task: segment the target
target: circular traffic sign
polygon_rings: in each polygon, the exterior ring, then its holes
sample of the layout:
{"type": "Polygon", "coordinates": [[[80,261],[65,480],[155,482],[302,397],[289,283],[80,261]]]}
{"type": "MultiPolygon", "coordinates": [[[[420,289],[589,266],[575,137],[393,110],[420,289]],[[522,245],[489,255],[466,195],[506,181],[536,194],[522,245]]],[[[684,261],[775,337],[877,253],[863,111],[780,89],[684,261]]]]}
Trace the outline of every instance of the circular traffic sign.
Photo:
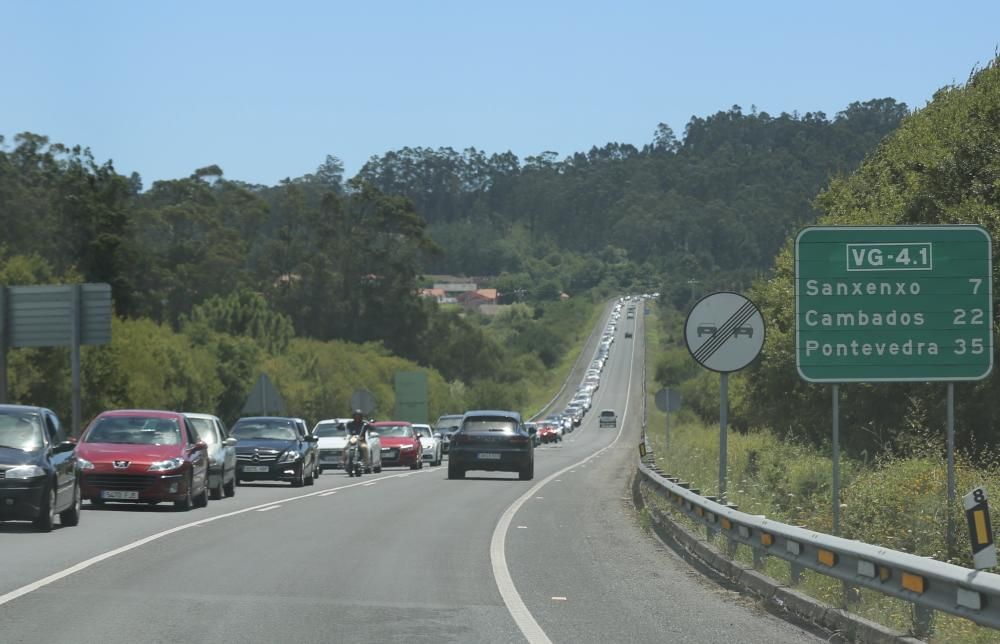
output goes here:
{"type": "Polygon", "coordinates": [[[744,368],[759,355],[765,340],[765,327],[763,317],[754,303],[742,295],[732,292],[718,292],[707,295],[697,302],[688,315],[685,326],[685,337],[688,350],[697,362],[708,369],[719,372],[733,372],[744,368]]]}

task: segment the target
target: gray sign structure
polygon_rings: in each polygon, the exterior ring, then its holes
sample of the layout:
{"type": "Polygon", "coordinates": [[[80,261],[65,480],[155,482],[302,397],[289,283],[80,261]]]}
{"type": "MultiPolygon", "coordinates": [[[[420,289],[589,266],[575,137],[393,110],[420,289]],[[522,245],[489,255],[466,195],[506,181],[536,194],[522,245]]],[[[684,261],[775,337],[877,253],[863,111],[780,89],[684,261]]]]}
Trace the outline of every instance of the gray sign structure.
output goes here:
{"type": "Polygon", "coordinates": [[[408,421],[414,423],[428,423],[428,388],[426,372],[420,371],[416,372],[395,372],[396,419],[408,421]]]}
{"type": "Polygon", "coordinates": [[[363,389],[353,391],[351,399],[351,410],[361,410],[364,415],[369,416],[376,410],[376,399],[372,393],[363,389]]]}
{"type": "Polygon", "coordinates": [[[79,436],[82,410],[81,400],[80,349],[82,344],[97,345],[110,343],[111,337],[112,298],[110,285],[105,283],[0,287],[0,402],[7,402],[7,349],[13,347],[70,347],[72,390],[72,433],[79,436]]]}
{"type": "Polygon", "coordinates": [[[287,415],[286,403],[278,390],[266,374],[261,374],[255,383],[242,409],[242,416],[266,416],[270,415],[283,416],[287,415]]]}

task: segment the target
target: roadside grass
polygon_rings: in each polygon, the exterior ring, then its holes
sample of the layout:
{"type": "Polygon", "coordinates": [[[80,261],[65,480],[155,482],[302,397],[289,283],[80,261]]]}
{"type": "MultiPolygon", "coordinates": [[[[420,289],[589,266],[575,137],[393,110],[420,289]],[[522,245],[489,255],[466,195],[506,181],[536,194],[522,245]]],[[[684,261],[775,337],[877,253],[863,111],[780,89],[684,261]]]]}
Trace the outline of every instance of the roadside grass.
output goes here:
{"type": "MultiPolygon", "coordinates": [[[[971,563],[965,536],[965,520],[958,503],[952,510],[959,549],[949,554],[945,541],[947,514],[944,459],[938,444],[930,443],[910,456],[880,459],[868,464],[842,457],[841,536],[970,567],[971,563]]],[[[832,459],[826,451],[784,440],[768,430],[735,431],[728,429],[727,498],[743,511],[824,533],[832,533],[832,459]]],[[[647,370],[647,437],[657,463],[663,470],[690,483],[706,495],[718,494],[719,426],[705,423],[688,410],[670,414],[669,438],[666,429],[666,416],[656,408],[653,399],[658,387],[652,370],[647,370]]],[[[809,595],[902,632],[914,632],[913,604],[867,590],[846,593],[841,581],[806,570],[796,588],[809,595]]],[[[930,642],[980,643],[1000,641],[1000,632],[936,611],[930,642]]],[[[1000,467],[995,462],[983,466],[983,455],[977,454],[978,467],[962,456],[956,456],[956,484],[959,495],[981,484],[992,490],[1000,490],[1000,467]]],[[[652,315],[646,325],[647,364],[655,364],[655,357],[669,349],[671,340],[663,337],[663,330],[652,315]]],[[[789,565],[773,557],[765,559],[762,571],[782,583],[791,584],[789,565]]],[[[671,517],[702,535],[704,527],[671,510],[671,517]]],[[[752,567],[752,550],[739,545],[735,559],[752,567]]],[[[725,538],[718,535],[711,542],[725,552],[725,538]]],[[[644,498],[658,506],[655,493],[644,492],[644,498]]]]}
{"type": "Polygon", "coordinates": [[[575,326],[566,350],[554,367],[544,371],[541,382],[536,382],[523,408],[527,413],[528,418],[540,412],[549,401],[553,398],[563,385],[570,373],[605,307],[606,302],[602,300],[595,303],[590,307],[587,319],[575,326]]]}

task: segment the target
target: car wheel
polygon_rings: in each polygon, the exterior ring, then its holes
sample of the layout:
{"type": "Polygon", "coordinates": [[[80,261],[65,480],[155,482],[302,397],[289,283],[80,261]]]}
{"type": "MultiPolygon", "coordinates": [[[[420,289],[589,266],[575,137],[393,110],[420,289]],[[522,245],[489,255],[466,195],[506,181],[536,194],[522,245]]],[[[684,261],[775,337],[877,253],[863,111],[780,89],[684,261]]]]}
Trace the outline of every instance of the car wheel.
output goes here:
{"type": "Polygon", "coordinates": [[[235,474],[228,483],[223,483],[223,492],[225,497],[233,497],[235,494],[235,489],[237,481],[235,474]]]}
{"type": "Polygon", "coordinates": [[[82,508],[82,501],[81,494],[78,483],[74,487],[74,496],[72,505],[68,508],[60,513],[60,523],[64,526],[78,526],[82,508]]]}
{"type": "MultiPolygon", "coordinates": [[[[303,483],[307,486],[312,486],[314,483],[314,471],[310,470],[308,475],[304,475],[303,483]]],[[[305,465],[302,466],[305,467],[305,465]]]]}
{"type": "Polygon", "coordinates": [[[190,510],[193,506],[193,497],[192,492],[193,482],[189,479],[184,498],[174,501],[174,507],[176,511],[185,512],[190,510]]]}
{"type": "Polygon", "coordinates": [[[527,467],[523,468],[519,471],[519,480],[525,481],[533,479],[533,461],[527,467]]]}
{"type": "Polygon", "coordinates": [[[376,473],[380,473],[382,472],[382,468],[381,465],[374,467],[374,472],[376,473]]]}
{"type": "Polygon", "coordinates": [[[47,497],[38,517],[32,522],[37,531],[42,532],[52,532],[55,520],[55,508],[56,498],[54,485],[50,487],[47,493],[47,497]]]}
{"type": "Polygon", "coordinates": [[[449,463],[448,470],[448,479],[465,479],[465,471],[462,469],[449,463]]]}
{"type": "Polygon", "coordinates": [[[322,473],[323,469],[318,463],[314,471],[314,479],[318,478],[322,473]]]}
{"type": "Polygon", "coordinates": [[[422,468],[423,463],[422,458],[420,458],[410,466],[411,471],[412,470],[416,470],[422,468]]]}
{"type": "Polygon", "coordinates": [[[211,500],[220,500],[223,496],[223,484],[220,476],[220,480],[218,486],[211,488],[210,495],[211,500]]]}
{"type": "Polygon", "coordinates": [[[201,492],[194,500],[195,507],[202,508],[207,507],[209,499],[209,489],[206,483],[201,492]]]}
{"type": "Polygon", "coordinates": [[[291,482],[292,487],[303,487],[305,484],[305,479],[304,472],[301,468],[299,472],[296,476],[291,482]]]}

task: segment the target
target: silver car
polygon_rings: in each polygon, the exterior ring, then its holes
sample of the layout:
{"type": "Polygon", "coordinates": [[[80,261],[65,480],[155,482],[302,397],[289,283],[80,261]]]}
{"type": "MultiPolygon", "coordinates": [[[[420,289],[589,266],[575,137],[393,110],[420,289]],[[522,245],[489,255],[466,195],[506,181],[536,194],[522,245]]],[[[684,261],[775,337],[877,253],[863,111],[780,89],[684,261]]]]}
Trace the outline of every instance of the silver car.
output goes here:
{"type": "Polygon", "coordinates": [[[439,466],[442,461],[443,448],[441,435],[432,431],[431,425],[423,424],[412,424],[414,430],[419,437],[422,445],[422,459],[428,462],[432,466],[439,466]]]}
{"type": "Polygon", "coordinates": [[[208,456],[209,460],[207,485],[211,499],[216,500],[226,497],[231,497],[235,495],[236,480],[236,448],[237,440],[228,436],[228,431],[221,419],[213,415],[197,413],[184,413],[197,433],[200,440],[205,442],[208,448],[208,456]]]}

